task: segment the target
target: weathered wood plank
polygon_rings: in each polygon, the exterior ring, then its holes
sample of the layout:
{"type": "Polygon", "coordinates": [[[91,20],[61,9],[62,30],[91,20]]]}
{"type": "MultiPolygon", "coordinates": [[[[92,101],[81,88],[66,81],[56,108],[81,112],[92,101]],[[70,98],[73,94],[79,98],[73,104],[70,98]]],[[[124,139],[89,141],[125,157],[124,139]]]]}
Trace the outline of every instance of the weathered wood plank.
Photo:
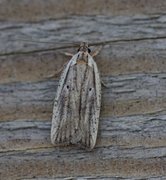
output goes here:
{"type": "MultiPolygon", "coordinates": [[[[69,176],[65,177],[59,177],[57,178],[56,176],[56,180],[90,180],[88,179],[93,180],[93,179],[98,180],[118,180],[116,179],[121,180],[142,180],[142,178],[135,178],[129,177],[131,178],[125,178],[118,176],[78,176],[76,177],[69,176]]],[[[55,178],[45,178],[41,177],[43,178],[26,178],[21,180],[55,180],[55,178]]],[[[155,180],[165,180],[166,178],[166,176],[152,176],[147,178],[150,178],[148,179],[155,180]]]]}
{"type": "MultiPolygon", "coordinates": [[[[93,179],[98,180],[118,180],[116,179],[121,180],[142,180],[142,178],[135,178],[129,177],[131,178],[125,178],[118,176],[78,176],[76,177],[69,176],[65,177],[59,177],[57,178],[56,176],[56,180],[95,180],[93,179]]],[[[150,176],[152,177],[143,178],[145,179],[150,178],[148,179],[155,180],[165,180],[166,178],[166,176],[150,176]]],[[[41,177],[43,178],[24,178],[21,180],[55,180],[55,178],[45,178],[41,177]]]]}
{"type": "MultiPolygon", "coordinates": [[[[163,41],[163,46],[166,41],[156,40],[157,41],[143,42],[137,42],[133,47],[133,43],[127,43],[111,46],[104,47],[100,55],[97,57],[95,59],[98,65],[100,71],[102,75],[106,76],[111,75],[115,76],[117,75],[141,73],[165,73],[166,69],[166,62],[165,60],[166,56],[166,52],[164,47],[160,47],[162,48],[157,50],[157,49],[151,45],[152,43],[160,46],[163,41]]],[[[55,51],[57,52],[49,51],[51,52],[34,54],[24,55],[20,55],[6,56],[0,57],[0,83],[6,83],[19,81],[23,82],[44,80],[43,79],[52,74],[55,74],[58,70],[62,68],[65,63],[70,59],[63,56],[60,51],[55,51]]]]}
{"type": "Polygon", "coordinates": [[[24,1],[24,0],[18,2],[16,1],[4,0],[6,1],[1,1],[0,12],[0,20],[26,21],[33,21],[43,19],[62,17],[71,15],[75,14],[80,15],[102,15],[100,14],[107,15],[133,15],[142,13],[147,14],[161,13],[165,13],[166,9],[166,4],[164,0],[147,0],[149,1],[143,0],[108,0],[110,1],[104,0],[90,0],[75,1],[74,4],[72,0],[60,0],[62,1],[54,0],[55,1],[49,0],[46,1],[42,0],[28,0],[24,1]]]}
{"type": "MultiPolygon", "coordinates": [[[[116,148],[123,149],[126,154],[122,154],[117,155],[121,157],[129,156],[136,157],[138,153],[138,156],[145,156],[144,152],[142,155],[139,152],[133,154],[132,150],[140,148],[140,152],[146,148],[149,149],[149,154],[146,155],[151,157],[150,152],[156,149],[154,148],[165,147],[166,145],[166,115],[149,115],[145,116],[141,115],[135,115],[137,116],[119,117],[101,118],[100,121],[99,131],[97,143],[97,147],[114,147],[116,152],[116,148]],[[124,149],[129,149],[130,147],[130,151],[124,149]]],[[[18,121],[4,122],[0,122],[0,152],[7,152],[19,150],[23,150],[34,149],[45,148],[52,147],[50,140],[50,121],[24,120],[16,120],[18,121]]],[[[157,156],[162,156],[161,152],[159,151],[154,154],[157,156]]]]}
{"type": "MultiPolygon", "coordinates": [[[[58,44],[64,42],[78,42],[82,41],[95,42],[100,42],[109,41],[113,40],[118,39],[118,40],[127,39],[131,40],[135,38],[140,39],[152,38],[165,37],[166,39],[166,30],[165,32],[166,24],[166,16],[161,14],[162,15],[147,15],[143,17],[135,16],[82,16],[81,22],[79,16],[71,16],[67,18],[58,19],[52,20],[38,21],[40,22],[32,23],[0,22],[0,39],[1,37],[0,46],[0,53],[19,52],[31,51],[39,49],[45,49],[50,47],[65,46],[64,44],[58,44]],[[45,43],[29,43],[25,41],[18,41],[17,39],[25,38],[30,40],[33,39],[37,41],[42,40],[40,41],[52,42],[51,44],[45,43]],[[11,41],[15,39],[15,41],[11,41]]],[[[159,45],[154,44],[152,43],[146,45],[153,48],[158,48],[155,50],[165,49],[165,43],[161,41],[159,45]]],[[[145,49],[148,51],[149,48],[145,49]]],[[[122,50],[123,53],[123,47],[122,50]]]]}
{"type": "Polygon", "coordinates": [[[166,38],[165,23],[163,23],[166,18],[163,14],[154,18],[150,16],[146,16],[145,18],[125,17],[118,16],[118,17],[101,16],[97,17],[89,17],[83,16],[82,21],[77,17],[72,17],[65,19],[46,21],[33,24],[25,23],[1,23],[0,36],[1,39],[0,44],[0,83],[3,83],[19,81],[36,81],[41,80],[47,76],[54,73],[60,69],[69,58],[65,57],[61,53],[64,51],[76,52],[76,49],[65,49],[66,46],[58,43],[69,41],[81,41],[83,40],[93,42],[99,41],[103,42],[116,39],[123,40],[121,39],[126,39],[130,40],[126,42],[108,43],[102,50],[99,56],[95,58],[100,70],[101,74],[106,75],[131,74],[134,73],[157,73],[166,72],[166,38]],[[23,41],[18,41],[17,38],[21,38],[21,37],[29,39],[34,38],[32,39],[55,42],[55,44],[35,43],[34,44],[23,41]],[[50,49],[55,47],[55,50],[47,52],[46,50],[50,49]],[[41,53],[35,53],[38,49],[42,49],[41,53]],[[75,32],[79,32],[79,36],[75,36],[75,32]],[[61,50],[56,50],[56,48],[61,46],[61,50]],[[134,41],[129,41],[135,38],[138,39],[134,41]],[[59,31],[61,31],[62,36],[60,36],[59,31]],[[25,55],[24,52],[30,52],[25,55]],[[15,41],[11,41],[12,39],[16,39],[15,41]],[[10,56],[6,54],[11,54],[10,56]]]}
{"type": "MultiPolygon", "coordinates": [[[[165,176],[165,169],[166,165],[164,157],[155,157],[155,152],[153,158],[148,157],[136,158],[132,158],[135,153],[139,152],[139,149],[135,149],[134,151],[131,151],[132,157],[118,157],[121,153],[126,156],[124,151],[119,149],[116,153],[114,146],[109,148],[98,148],[91,152],[85,152],[87,151],[77,149],[73,150],[67,148],[59,149],[61,148],[55,149],[40,150],[37,152],[19,152],[7,155],[1,154],[1,165],[0,163],[1,178],[4,177],[7,179],[16,179],[20,177],[24,178],[41,177],[54,177],[75,176],[73,177],[82,176],[92,176],[96,175],[101,176],[121,176],[125,178],[135,177],[144,178],[154,176],[165,176]]],[[[162,155],[165,150],[164,148],[159,148],[155,151],[160,151],[162,155]]],[[[143,154],[149,154],[149,150],[145,149],[143,154]]],[[[129,150],[125,151],[129,153],[129,150]]],[[[142,155],[142,149],[140,153],[142,155]]]]}
{"type": "MultiPolygon", "coordinates": [[[[108,76],[102,79],[107,84],[108,88],[103,88],[102,95],[102,106],[101,115],[102,117],[131,115],[138,114],[142,114],[157,113],[166,111],[166,81],[165,74],[154,74],[150,75],[144,74],[134,74],[130,75],[109,77],[108,76]]],[[[52,110],[54,97],[55,97],[58,81],[50,80],[51,81],[42,81],[35,83],[21,83],[1,84],[0,87],[0,121],[19,119],[51,119],[52,110]]]]}

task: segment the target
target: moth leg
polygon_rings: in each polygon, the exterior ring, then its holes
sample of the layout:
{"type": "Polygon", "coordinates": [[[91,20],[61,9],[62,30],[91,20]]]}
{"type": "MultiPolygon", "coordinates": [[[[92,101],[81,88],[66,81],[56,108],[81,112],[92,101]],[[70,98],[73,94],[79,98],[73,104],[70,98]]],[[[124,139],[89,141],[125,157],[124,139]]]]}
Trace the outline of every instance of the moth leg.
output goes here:
{"type": "Polygon", "coordinates": [[[46,78],[55,78],[56,77],[62,72],[63,68],[61,68],[61,69],[57,71],[53,74],[47,76],[46,78]]]}
{"type": "MultiPolygon", "coordinates": [[[[46,77],[49,78],[54,78],[58,76],[63,70],[68,62],[68,60],[63,66],[62,68],[61,68],[53,74],[46,77]]],[[[61,54],[72,57],[75,56],[73,54],[66,52],[61,54]]]]}
{"type": "Polygon", "coordinates": [[[46,79],[49,78],[47,79],[52,78],[56,78],[60,73],[61,75],[61,73],[65,67],[67,65],[68,61],[63,65],[63,67],[58,70],[53,74],[47,76],[46,79]]]}
{"type": "Polygon", "coordinates": [[[108,85],[104,83],[105,82],[101,80],[101,83],[103,87],[108,88],[110,87],[108,85]]]}
{"type": "Polygon", "coordinates": [[[74,54],[66,52],[64,53],[63,54],[67,56],[72,57],[74,56],[74,54]]]}
{"type": "Polygon", "coordinates": [[[100,46],[98,49],[93,52],[92,57],[94,57],[99,54],[99,53],[101,50],[103,46],[100,46]]]}

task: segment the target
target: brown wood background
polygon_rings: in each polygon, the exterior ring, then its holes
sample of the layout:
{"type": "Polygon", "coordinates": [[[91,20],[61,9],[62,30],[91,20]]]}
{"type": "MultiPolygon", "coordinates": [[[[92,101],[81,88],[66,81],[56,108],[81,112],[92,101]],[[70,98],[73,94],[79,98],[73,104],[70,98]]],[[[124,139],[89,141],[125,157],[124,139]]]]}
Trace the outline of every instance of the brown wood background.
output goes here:
{"type": "Polygon", "coordinates": [[[66,0],[21,0],[17,1],[3,0],[0,3],[0,179],[4,180],[27,179],[124,179],[166,179],[166,1],[162,0],[82,0],[78,1],[66,0]],[[59,77],[52,79],[46,77],[58,71],[68,59],[61,53],[65,51],[76,52],[76,48],[70,48],[61,42],[79,42],[81,41],[106,43],[101,52],[96,58],[96,62],[101,73],[102,79],[109,88],[102,88],[102,107],[97,144],[93,151],[86,151],[77,147],[53,147],[50,142],[50,126],[53,102],[59,77]],[[30,43],[19,39],[24,39],[53,42],[53,44],[43,43],[30,43]]]}

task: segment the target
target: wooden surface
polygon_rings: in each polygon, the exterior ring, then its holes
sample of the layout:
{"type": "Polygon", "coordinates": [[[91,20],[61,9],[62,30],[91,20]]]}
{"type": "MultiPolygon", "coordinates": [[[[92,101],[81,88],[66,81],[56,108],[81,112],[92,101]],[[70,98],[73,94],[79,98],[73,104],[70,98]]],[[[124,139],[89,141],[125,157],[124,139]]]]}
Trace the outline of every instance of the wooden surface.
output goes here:
{"type": "Polygon", "coordinates": [[[113,16],[122,15],[148,14],[160,14],[165,13],[166,9],[166,1],[162,0],[105,0],[82,0],[78,1],[68,0],[46,0],[48,1],[42,0],[21,0],[17,1],[5,0],[0,0],[0,20],[24,21],[37,21],[43,19],[48,19],[65,17],[71,15],[109,15],[113,16]]]}
{"type": "Polygon", "coordinates": [[[0,132],[0,179],[65,179],[155,179],[166,179],[166,28],[165,1],[140,0],[108,1],[78,1],[74,6],[70,0],[61,2],[57,1],[32,1],[16,1],[1,1],[0,12],[0,132]],[[52,109],[59,76],[53,79],[47,77],[60,69],[68,59],[62,53],[66,51],[74,53],[78,48],[69,48],[70,45],[61,42],[78,42],[83,41],[104,43],[102,51],[95,59],[101,74],[102,79],[108,87],[102,89],[102,106],[97,145],[93,151],[87,151],[74,146],[62,147],[53,147],[50,142],[50,133],[52,109]],[[17,40],[24,39],[54,42],[52,43],[28,43],[30,42],[17,40]]]}

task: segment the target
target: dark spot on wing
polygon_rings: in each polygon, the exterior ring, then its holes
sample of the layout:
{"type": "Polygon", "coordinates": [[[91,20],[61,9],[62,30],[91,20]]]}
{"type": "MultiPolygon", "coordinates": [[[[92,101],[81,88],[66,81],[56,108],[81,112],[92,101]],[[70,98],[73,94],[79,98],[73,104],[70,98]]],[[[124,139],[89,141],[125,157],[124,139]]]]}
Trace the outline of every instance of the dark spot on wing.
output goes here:
{"type": "Polygon", "coordinates": [[[88,53],[91,53],[91,51],[88,47],[88,53]]]}

